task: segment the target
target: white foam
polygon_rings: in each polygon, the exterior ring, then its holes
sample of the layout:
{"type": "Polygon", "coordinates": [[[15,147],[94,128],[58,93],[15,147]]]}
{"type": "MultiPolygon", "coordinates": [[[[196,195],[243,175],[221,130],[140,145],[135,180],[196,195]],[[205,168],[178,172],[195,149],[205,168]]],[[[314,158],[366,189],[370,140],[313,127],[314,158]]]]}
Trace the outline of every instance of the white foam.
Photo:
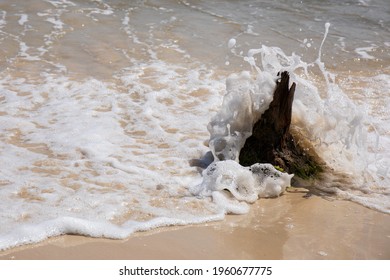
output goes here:
{"type": "MultiPolygon", "coordinates": [[[[258,77],[266,76],[270,78],[276,76],[276,71],[287,70],[291,73],[291,80],[297,83],[293,108],[293,125],[312,141],[318,153],[333,169],[346,175],[353,186],[336,183],[322,184],[327,188],[333,189],[340,196],[386,213],[390,212],[390,201],[386,192],[388,181],[389,168],[387,166],[389,150],[383,146],[388,142],[384,132],[374,131],[368,132],[369,128],[375,127],[365,107],[357,104],[344,92],[336,82],[335,75],[328,71],[321,59],[325,38],[329,31],[330,24],[325,25],[325,34],[320,46],[317,59],[314,63],[305,63],[295,54],[288,56],[279,48],[263,46],[259,49],[250,49],[247,56],[243,58],[259,76],[253,75],[246,72],[236,75],[231,75],[227,81],[227,90],[221,110],[209,123],[210,139],[210,148],[214,155],[215,160],[222,160],[226,159],[238,161],[239,151],[251,133],[251,126],[261,113],[257,116],[251,115],[256,111],[251,108],[253,92],[261,93],[268,92],[264,96],[268,97],[267,102],[271,102],[273,89],[271,81],[255,89],[254,85],[258,84],[258,77]],[[311,76],[310,72],[312,67],[318,67],[326,83],[326,89],[318,87],[311,76]],[[386,151],[384,155],[380,155],[376,152],[381,141],[381,151],[386,151]],[[300,75],[296,75],[295,71],[299,71],[300,75]],[[340,189],[334,189],[337,185],[340,189]]],[[[265,105],[263,110],[269,106],[265,105]]]]}
{"type": "Polygon", "coordinates": [[[200,102],[199,98],[181,94],[185,84],[185,92],[202,92],[207,93],[223,87],[223,83],[209,78],[214,73],[194,67],[184,77],[180,74],[183,68],[158,61],[154,64],[129,69],[117,78],[120,86],[123,82],[129,90],[127,94],[120,93],[115,85],[92,79],[88,79],[78,82],[62,76],[42,73],[42,81],[37,83],[24,78],[18,79],[7,77],[1,80],[3,103],[0,119],[2,160],[0,165],[1,183],[0,194],[4,199],[0,207],[4,224],[0,229],[0,247],[5,248],[37,241],[55,235],[69,233],[116,238],[121,238],[137,230],[146,230],[156,226],[194,223],[222,219],[224,214],[206,200],[199,201],[188,193],[187,186],[199,175],[186,163],[189,158],[193,158],[204,151],[199,144],[204,140],[209,113],[218,99],[217,95],[206,103],[200,102]],[[139,78],[149,72],[157,73],[153,81],[171,86],[158,90],[139,78]],[[197,120],[189,128],[187,120],[194,120],[194,112],[197,112],[197,120]],[[138,222],[127,229],[128,221],[138,222]],[[37,230],[24,230],[26,224],[37,230]]]}
{"type": "Polygon", "coordinates": [[[22,26],[26,23],[28,22],[28,15],[26,14],[21,14],[20,17],[19,22],[18,20],[19,25],[23,25],[22,26]]]}
{"type": "Polygon", "coordinates": [[[253,35],[259,35],[259,34],[253,31],[254,26],[250,24],[248,24],[246,29],[245,32],[245,33],[253,35]]]}
{"type": "Polygon", "coordinates": [[[255,164],[249,167],[244,167],[233,160],[216,161],[210,165],[202,172],[203,178],[202,183],[191,188],[191,192],[199,197],[211,196],[216,204],[226,213],[242,214],[247,213],[249,209],[247,203],[253,203],[260,197],[276,197],[283,193],[290,184],[291,178],[294,176],[277,170],[270,164],[255,164]],[[224,193],[225,189],[229,194],[224,193]]]}
{"type": "Polygon", "coordinates": [[[106,222],[97,222],[70,217],[62,217],[36,224],[24,225],[6,235],[1,237],[0,242],[0,251],[19,246],[39,242],[51,237],[67,234],[75,234],[93,237],[99,237],[115,239],[123,239],[128,237],[135,232],[140,231],[145,231],[159,227],[178,225],[185,225],[189,223],[195,224],[208,222],[223,219],[223,213],[205,218],[180,219],[170,218],[156,218],[144,223],[131,221],[126,223],[121,226],[117,226],[106,222]]]}
{"type": "Polygon", "coordinates": [[[275,82],[271,74],[265,72],[259,73],[254,80],[249,72],[243,72],[239,74],[233,74],[228,77],[226,81],[226,91],[220,111],[214,116],[208,125],[208,129],[210,133],[210,138],[209,145],[215,157],[222,160],[229,159],[238,161],[239,152],[245,143],[245,141],[252,133],[253,124],[257,121],[260,116],[268,107],[272,99],[275,82]]]}
{"type": "Polygon", "coordinates": [[[4,27],[5,26],[7,22],[5,18],[6,18],[6,16],[7,12],[5,11],[0,11],[0,29],[4,27]]]}
{"type": "Polygon", "coordinates": [[[228,43],[228,48],[230,49],[234,47],[236,43],[236,39],[232,38],[231,38],[228,43]]]}
{"type": "Polygon", "coordinates": [[[365,59],[369,59],[370,60],[375,59],[375,57],[367,53],[375,51],[375,49],[378,47],[376,46],[371,46],[369,47],[363,47],[357,48],[356,47],[355,52],[361,56],[361,58],[365,59]]]}
{"type": "MultiPolygon", "coordinates": [[[[80,234],[98,237],[123,238],[136,231],[161,226],[197,223],[222,219],[226,213],[246,213],[253,201],[263,196],[276,196],[283,192],[289,177],[281,183],[267,176],[259,185],[260,176],[236,163],[238,150],[251,131],[251,125],[269,104],[277,72],[284,70],[290,71],[292,81],[297,83],[293,112],[293,124],[309,138],[330,166],[347,173],[362,183],[340,188],[336,195],[384,212],[390,212],[388,193],[390,160],[388,126],[390,103],[384,89],[388,88],[389,74],[378,75],[364,72],[349,77],[354,84],[346,87],[338,86],[339,79],[324,67],[321,75],[317,64],[295,54],[288,55],[281,47],[287,48],[291,42],[287,36],[275,33],[271,26],[245,17],[240,21],[240,13],[230,14],[231,9],[221,7],[211,12],[200,3],[193,6],[202,13],[201,18],[186,22],[178,11],[186,13],[182,7],[171,6],[164,9],[134,3],[130,9],[96,0],[82,4],[64,0],[50,0],[40,4],[48,8],[36,11],[6,4],[0,14],[3,54],[6,67],[0,73],[0,150],[2,158],[0,165],[0,212],[2,216],[0,231],[0,248],[4,249],[41,240],[60,234],[80,234]],[[189,159],[198,158],[209,150],[202,144],[209,136],[206,128],[208,122],[214,153],[234,160],[214,163],[219,172],[202,175],[187,164],[189,159]],[[356,84],[363,83],[364,108],[350,98],[355,94],[356,84]],[[226,53],[232,54],[229,67],[220,67],[214,58],[225,57],[226,53]],[[280,47],[272,47],[258,43],[272,41],[274,36],[280,47]],[[208,23],[215,24],[208,37],[203,28],[208,23]],[[264,26],[269,31],[269,36],[261,37],[252,31],[262,32],[264,26]],[[206,38],[212,38],[209,45],[199,45],[206,38]],[[224,37],[230,33],[235,42],[224,37]]],[[[332,51],[324,47],[318,61],[322,61],[332,51]]],[[[303,26],[301,36],[316,36],[303,26]]],[[[345,49],[359,47],[350,42],[348,33],[345,49]]],[[[308,38],[305,43],[316,47],[320,43],[308,38]]]]}
{"type": "Polygon", "coordinates": [[[49,17],[45,20],[48,22],[52,24],[53,24],[53,28],[55,29],[62,30],[64,26],[64,24],[60,19],[53,17],[49,17]]]}

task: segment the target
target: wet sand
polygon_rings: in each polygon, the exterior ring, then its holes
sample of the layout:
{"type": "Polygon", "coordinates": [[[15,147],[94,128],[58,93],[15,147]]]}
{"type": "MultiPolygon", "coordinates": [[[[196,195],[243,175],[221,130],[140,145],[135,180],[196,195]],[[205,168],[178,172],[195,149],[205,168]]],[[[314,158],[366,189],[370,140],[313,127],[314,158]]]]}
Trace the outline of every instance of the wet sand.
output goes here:
{"type": "Polygon", "coordinates": [[[134,234],[131,238],[124,240],[109,240],[67,235],[49,239],[39,244],[24,246],[0,252],[0,259],[37,259],[41,260],[52,259],[87,259],[91,260],[100,259],[198,259],[202,260],[213,259],[330,259],[334,260],[343,259],[355,260],[360,259],[390,259],[390,215],[371,210],[352,202],[336,200],[329,200],[315,196],[304,198],[304,192],[289,192],[276,199],[262,199],[252,205],[250,213],[246,215],[228,215],[224,221],[200,225],[162,228],[148,232],[134,234]]]}

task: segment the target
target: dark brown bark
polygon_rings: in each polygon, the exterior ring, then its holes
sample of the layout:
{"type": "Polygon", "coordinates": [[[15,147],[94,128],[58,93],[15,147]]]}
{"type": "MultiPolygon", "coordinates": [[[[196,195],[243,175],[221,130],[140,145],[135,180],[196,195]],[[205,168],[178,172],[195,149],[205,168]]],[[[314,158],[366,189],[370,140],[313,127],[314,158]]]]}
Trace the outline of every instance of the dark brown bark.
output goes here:
{"type": "Polygon", "coordinates": [[[252,135],[247,139],[245,144],[240,153],[239,161],[241,165],[248,166],[257,163],[270,163],[281,168],[287,172],[292,173],[301,178],[306,179],[315,177],[322,171],[324,166],[322,162],[311,147],[306,144],[304,148],[296,141],[302,139],[294,139],[299,136],[293,136],[290,130],[292,111],[292,107],[296,85],[294,82],[289,89],[289,76],[288,72],[282,72],[276,86],[274,93],[274,97],[268,109],[254,125],[252,135]]]}

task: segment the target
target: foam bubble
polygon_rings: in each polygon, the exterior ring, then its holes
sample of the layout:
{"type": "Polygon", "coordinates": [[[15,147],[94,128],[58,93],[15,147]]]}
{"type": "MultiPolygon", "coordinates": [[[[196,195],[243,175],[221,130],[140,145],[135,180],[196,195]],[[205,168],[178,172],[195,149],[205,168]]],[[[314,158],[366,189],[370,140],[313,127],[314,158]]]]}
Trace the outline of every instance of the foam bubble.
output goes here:
{"type": "Polygon", "coordinates": [[[229,49],[233,48],[236,44],[236,39],[232,38],[231,38],[228,43],[228,47],[229,49]]]}

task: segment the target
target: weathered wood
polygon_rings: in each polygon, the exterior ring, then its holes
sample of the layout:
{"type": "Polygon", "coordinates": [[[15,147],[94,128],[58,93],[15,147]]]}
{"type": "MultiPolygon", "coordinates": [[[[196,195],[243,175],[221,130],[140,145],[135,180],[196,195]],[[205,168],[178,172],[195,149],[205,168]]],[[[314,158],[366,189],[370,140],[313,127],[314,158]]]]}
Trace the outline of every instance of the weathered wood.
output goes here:
{"type": "Polygon", "coordinates": [[[268,108],[261,117],[254,125],[252,134],[247,140],[240,152],[239,161],[241,165],[249,166],[255,163],[270,163],[281,168],[286,172],[293,173],[297,176],[303,179],[315,178],[323,169],[324,165],[313,149],[306,144],[303,148],[299,143],[296,134],[293,138],[290,128],[292,112],[292,107],[296,85],[294,82],[289,89],[289,76],[288,72],[282,72],[275,88],[273,100],[268,108]]]}

